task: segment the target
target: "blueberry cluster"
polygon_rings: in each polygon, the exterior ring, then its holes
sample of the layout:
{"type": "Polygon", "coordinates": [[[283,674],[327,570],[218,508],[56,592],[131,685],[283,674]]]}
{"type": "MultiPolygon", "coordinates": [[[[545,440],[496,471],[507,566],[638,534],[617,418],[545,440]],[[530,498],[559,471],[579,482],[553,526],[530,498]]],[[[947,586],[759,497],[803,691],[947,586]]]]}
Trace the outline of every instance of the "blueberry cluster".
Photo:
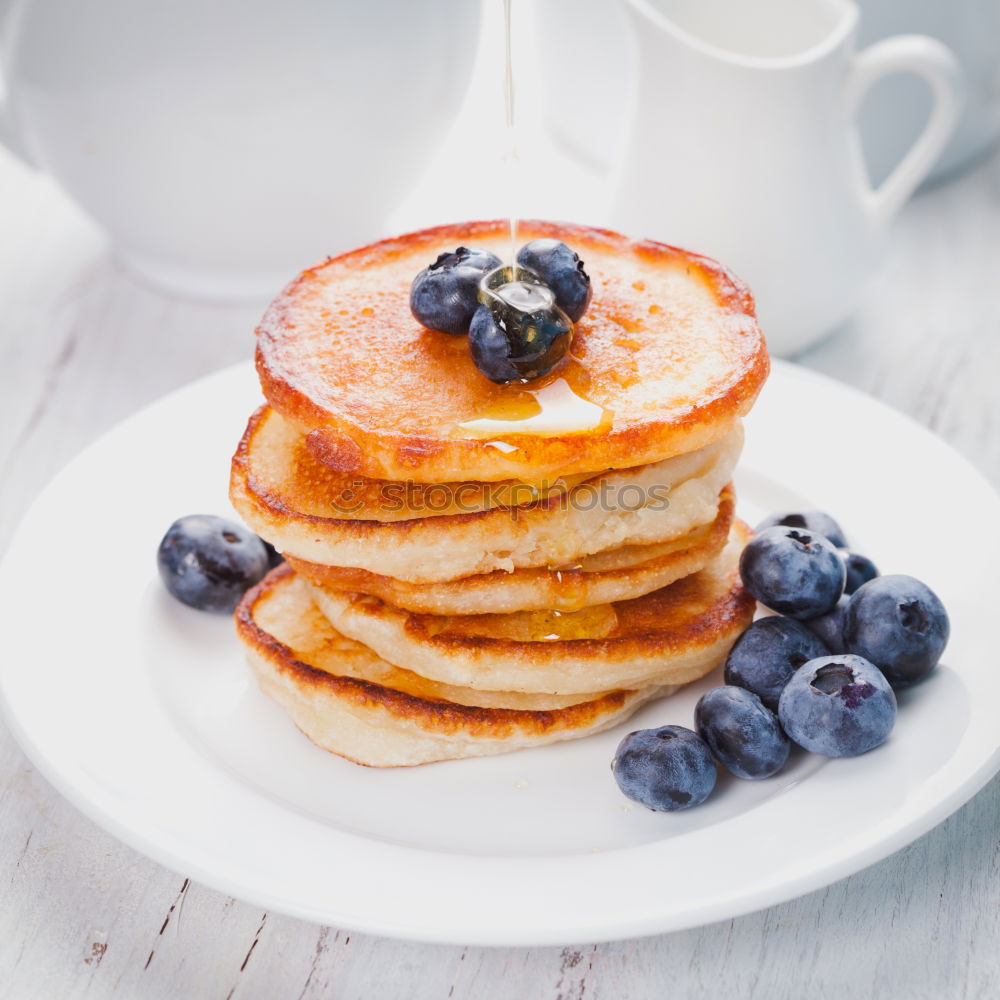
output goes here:
{"type": "Polygon", "coordinates": [[[471,356],[479,371],[498,385],[529,381],[548,373],[568,353],[574,325],[585,313],[592,296],[591,282],[578,255],[559,240],[535,239],[520,249],[513,267],[504,267],[497,256],[486,251],[462,247],[443,255],[417,275],[411,286],[410,305],[414,317],[426,328],[453,335],[469,335],[471,356]]]}
{"type": "Polygon", "coordinates": [[[166,532],[158,548],[157,563],[160,576],[167,589],[176,599],[193,608],[216,613],[231,614],[247,589],[259,582],[282,558],[273,547],[242,526],[213,515],[188,515],[175,521],[166,532]]]}
{"type": "Polygon", "coordinates": [[[717,762],[738,778],[757,779],[772,776],[786,763],[792,744],[828,757],[857,756],[884,743],[894,726],[897,710],[894,690],[918,682],[936,666],[949,638],[949,618],[939,597],[921,581],[905,575],[880,575],[872,560],[849,550],[844,532],[828,514],[812,511],[774,516],[764,521],[740,558],[742,584],[760,603],[777,614],[755,620],[732,647],[724,667],[725,685],[708,691],[695,706],[695,732],[676,725],[630,733],[619,745],[611,767],[623,794],[657,811],[676,811],[705,801],[715,785],[717,762]]]}

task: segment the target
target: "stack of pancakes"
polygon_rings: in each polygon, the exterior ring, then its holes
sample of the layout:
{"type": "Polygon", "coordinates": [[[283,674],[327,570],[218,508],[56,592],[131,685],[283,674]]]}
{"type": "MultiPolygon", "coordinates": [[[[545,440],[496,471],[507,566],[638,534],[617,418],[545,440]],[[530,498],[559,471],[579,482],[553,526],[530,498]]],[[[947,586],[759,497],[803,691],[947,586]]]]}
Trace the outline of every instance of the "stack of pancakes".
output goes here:
{"type": "Polygon", "coordinates": [[[521,242],[551,235],[579,252],[593,281],[593,303],[575,330],[571,356],[542,380],[502,387],[485,380],[472,363],[466,339],[424,329],[408,311],[409,283],[437,255],[463,245],[509,254],[505,222],[436,228],[367,247],[305,271],[271,306],[258,329],[257,368],[267,403],[253,414],[232,463],[231,499],[245,521],[287,560],[247,595],[237,611],[237,628],[263,690],[283,706],[306,735],[321,747],[363,764],[389,766],[495,753],[588,735],[614,725],[643,704],[713,670],[752,617],[754,602],[740,586],[737,562],[749,532],[735,517],[731,476],[742,445],[741,423],[768,373],[767,355],[747,289],[714,262],[661,244],[632,242],[614,233],[564,225],[521,223],[521,242]]]}

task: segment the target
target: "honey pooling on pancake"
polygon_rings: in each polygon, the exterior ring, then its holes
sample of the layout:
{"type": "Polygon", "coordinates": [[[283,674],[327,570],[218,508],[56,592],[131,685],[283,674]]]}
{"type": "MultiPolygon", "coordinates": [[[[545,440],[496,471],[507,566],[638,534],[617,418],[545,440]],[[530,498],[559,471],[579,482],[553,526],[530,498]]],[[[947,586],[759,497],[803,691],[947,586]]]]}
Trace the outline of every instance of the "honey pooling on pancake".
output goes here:
{"type": "Polygon", "coordinates": [[[586,605],[587,588],[583,580],[582,571],[582,563],[549,566],[550,572],[554,573],[557,581],[556,589],[558,597],[558,603],[562,610],[578,610],[586,605]]]}
{"type": "Polygon", "coordinates": [[[435,618],[426,626],[429,634],[501,638],[527,642],[548,642],[608,638],[618,625],[618,617],[613,604],[598,604],[576,610],[543,610],[462,616],[443,616],[435,618]]]}
{"type": "Polygon", "coordinates": [[[469,436],[480,437],[513,434],[569,433],[609,428],[613,420],[613,411],[587,397],[591,382],[583,363],[571,356],[546,378],[528,386],[509,386],[503,396],[486,410],[459,424],[460,430],[469,436]]]}

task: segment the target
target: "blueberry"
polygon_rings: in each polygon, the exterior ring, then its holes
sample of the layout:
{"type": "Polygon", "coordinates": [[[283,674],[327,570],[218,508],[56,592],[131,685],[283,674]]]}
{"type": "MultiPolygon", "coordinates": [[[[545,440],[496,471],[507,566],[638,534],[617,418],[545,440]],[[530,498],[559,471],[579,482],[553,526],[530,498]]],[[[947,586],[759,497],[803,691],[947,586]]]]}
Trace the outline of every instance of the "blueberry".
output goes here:
{"type": "Polygon", "coordinates": [[[501,268],[486,279],[486,287],[479,292],[482,303],[474,314],[469,332],[472,359],[480,371],[492,381],[502,384],[535,379],[547,373],[565,356],[571,343],[573,328],[567,317],[555,304],[552,292],[534,276],[519,270],[517,280],[509,280],[513,269],[501,268]]]}
{"type": "Polygon", "coordinates": [[[501,264],[500,258],[486,251],[459,247],[453,253],[441,253],[435,262],[420,272],[412,282],[410,296],[410,308],[415,318],[426,328],[455,335],[466,335],[469,331],[470,323],[479,303],[477,297],[479,283],[483,276],[501,264]]]}
{"type": "Polygon", "coordinates": [[[818,636],[827,647],[829,652],[834,654],[848,652],[843,637],[843,620],[849,598],[844,595],[830,611],[824,614],[808,620],[802,623],[809,629],[818,636]]]}
{"type": "Polygon", "coordinates": [[[197,609],[219,613],[232,613],[245,591],[262,579],[269,569],[268,553],[262,540],[242,526],[212,515],[190,515],[176,520],[164,535],[157,552],[157,562],[160,575],[169,592],[183,603],[197,609]]]}
{"type": "Polygon", "coordinates": [[[740,572],[744,586],[759,601],[772,610],[800,620],[812,618],[830,611],[842,594],[846,575],[844,563],[837,550],[827,538],[811,530],[793,527],[774,526],[761,531],[745,547],[740,560],[740,572]]]}
{"type": "Polygon", "coordinates": [[[584,264],[579,255],[562,242],[549,238],[540,238],[530,242],[520,249],[516,259],[518,264],[534,271],[552,289],[557,303],[573,323],[577,322],[584,314],[591,301],[592,293],[591,281],[584,268],[584,264]]]}
{"type": "Polygon", "coordinates": [[[845,594],[852,594],[865,583],[879,576],[879,571],[873,562],[863,555],[852,552],[843,552],[846,572],[845,594]]]}
{"type": "Polygon", "coordinates": [[[492,310],[486,305],[480,305],[473,316],[469,331],[469,343],[472,359],[477,368],[485,377],[498,384],[506,384],[520,380],[520,374],[510,359],[511,344],[508,340],[506,332],[495,320],[492,310]]]}
{"type": "Polygon", "coordinates": [[[792,740],[807,750],[829,757],[857,756],[884,743],[892,729],[896,718],[896,699],[890,684],[876,666],[860,656],[840,655],[816,659],[804,665],[787,684],[779,703],[779,719],[785,731],[792,740]]]}
{"type": "Polygon", "coordinates": [[[734,685],[754,693],[771,711],[776,711],[781,692],[795,670],[811,659],[828,655],[832,651],[802,623],[782,616],[771,616],[754,621],[734,644],[725,662],[724,677],[727,685],[734,685]]]}
{"type": "Polygon", "coordinates": [[[809,511],[780,513],[768,517],[757,526],[756,531],[761,532],[770,527],[779,526],[802,528],[821,535],[828,539],[833,545],[839,548],[847,548],[847,541],[843,531],[837,522],[829,515],[824,512],[816,510],[809,511]]]}
{"type": "Polygon", "coordinates": [[[709,748],[697,734],[681,726],[669,725],[663,727],[632,732],[621,741],[612,762],[612,770],[621,791],[629,798],[655,811],[675,811],[697,805],[706,799],[715,785],[717,773],[709,748]]]}
{"type": "Polygon", "coordinates": [[[845,613],[844,638],[847,649],[871,661],[879,668],[894,687],[902,687],[920,680],[935,667],[948,641],[950,630],[948,614],[938,596],[921,581],[906,575],[886,575],[865,583],[851,596],[845,613]]]}
{"type": "Polygon", "coordinates": [[[722,686],[711,690],[701,697],[695,709],[695,723],[698,733],[707,744],[716,758],[736,777],[746,779],[759,779],[769,777],[781,769],[790,754],[790,741],[781,728],[775,713],[765,706],[757,695],[740,687],[722,686]]]}

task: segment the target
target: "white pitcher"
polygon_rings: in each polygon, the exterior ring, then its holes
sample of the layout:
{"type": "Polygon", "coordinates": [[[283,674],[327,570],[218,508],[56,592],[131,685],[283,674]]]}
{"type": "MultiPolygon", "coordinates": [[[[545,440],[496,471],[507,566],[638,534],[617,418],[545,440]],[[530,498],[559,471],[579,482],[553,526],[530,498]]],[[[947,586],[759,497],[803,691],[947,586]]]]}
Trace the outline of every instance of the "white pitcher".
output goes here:
{"type": "Polygon", "coordinates": [[[943,45],[922,36],[897,36],[855,53],[856,5],[837,0],[625,0],[635,31],[637,61],[636,90],[614,179],[615,193],[610,219],[612,227],[693,248],[720,259],[748,281],[757,299],[761,324],[773,352],[784,355],[795,353],[848,317],[879,258],[888,225],[933,164],[950,135],[960,109],[959,69],[943,45]],[[858,105],[877,79],[900,72],[920,73],[932,87],[935,106],[921,135],[890,176],[875,190],[867,179],[856,127],[858,105]]]}
{"type": "Polygon", "coordinates": [[[6,17],[1,61],[7,87],[6,105],[0,108],[0,140],[29,162],[51,172],[82,207],[109,233],[116,251],[128,266],[160,285],[209,298],[253,298],[272,295],[294,272],[324,256],[382,236],[389,214],[415,182],[462,101],[477,46],[479,5],[471,0],[424,0],[412,4],[389,0],[281,0],[15,0],[6,17]]]}

